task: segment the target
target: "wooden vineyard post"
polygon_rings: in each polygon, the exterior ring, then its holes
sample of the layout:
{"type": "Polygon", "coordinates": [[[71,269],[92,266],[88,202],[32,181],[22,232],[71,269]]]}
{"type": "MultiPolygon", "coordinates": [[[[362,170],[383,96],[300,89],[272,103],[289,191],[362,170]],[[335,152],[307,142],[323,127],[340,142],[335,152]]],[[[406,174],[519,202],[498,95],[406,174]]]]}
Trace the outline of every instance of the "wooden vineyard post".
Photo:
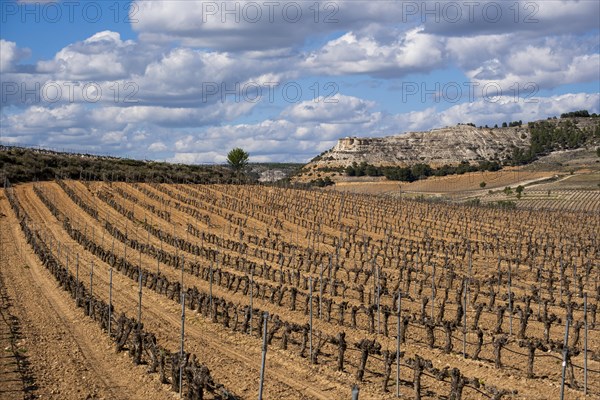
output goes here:
{"type": "Polygon", "coordinates": [[[464,308],[465,312],[465,323],[466,321],[466,315],[468,307],[469,299],[469,292],[470,284],[472,280],[472,256],[471,243],[469,239],[468,244],[468,252],[469,256],[468,267],[468,274],[466,292],[465,299],[465,304],[464,308]]]}
{"type": "Polygon", "coordinates": [[[399,386],[400,382],[400,331],[401,319],[400,321],[401,315],[401,291],[399,291],[398,294],[397,317],[397,333],[396,346],[397,344],[396,353],[396,397],[400,397],[400,390],[399,386]]]}
{"type": "MultiPolygon", "coordinates": [[[[162,257],[163,249],[163,244],[161,231],[159,228],[158,237],[159,235],[160,245],[160,253],[162,257]]],[[[157,257],[157,275],[160,275],[160,257],[157,257]]]]}
{"type": "Polygon", "coordinates": [[[124,247],[123,256],[123,260],[124,264],[126,262],[127,254],[127,247],[128,229],[127,221],[126,219],[125,233],[125,237],[123,243],[123,249],[124,247]]]}
{"type": "Polygon", "coordinates": [[[184,289],[184,278],[185,260],[185,255],[182,255],[181,275],[181,290],[183,293],[184,289]]]}
{"type": "MultiPolygon", "coordinates": [[[[4,244],[2,241],[2,229],[0,229],[0,262],[1,264],[4,260],[4,244]]],[[[4,189],[6,192],[6,182],[5,180],[4,189]]],[[[67,265],[67,269],[69,268],[67,265]]]]}
{"type": "Polygon", "coordinates": [[[562,256],[561,254],[560,263],[560,281],[559,290],[560,300],[562,303],[563,299],[563,281],[564,277],[563,268],[563,263],[562,256]]]}
{"type": "Polygon", "coordinates": [[[76,258],[76,297],[75,295],[76,301],[76,305],[78,305],[79,301],[79,277],[79,253],[77,253],[76,258]]]}
{"type": "Polygon", "coordinates": [[[435,283],[435,274],[436,270],[435,261],[432,265],[431,287],[431,319],[434,320],[435,302],[435,296],[436,292],[435,283]]]}
{"type": "MultiPolygon", "coordinates": [[[[420,259],[420,247],[417,248],[417,249],[415,265],[415,274],[418,278],[419,265],[420,259]]],[[[415,282],[414,288],[415,286],[414,293],[414,297],[416,298],[418,297],[417,293],[418,289],[418,286],[415,282]]]]}
{"type": "MultiPolygon", "coordinates": [[[[371,271],[371,275],[373,283],[372,292],[372,298],[374,302],[375,301],[376,295],[376,285],[375,278],[376,280],[375,273],[375,258],[373,253],[374,251],[372,248],[371,252],[372,262],[371,271]]],[[[363,234],[363,240],[365,241],[364,246],[364,252],[367,257],[368,255],[368,249],[365,236],[363,234]]],[[[373,302],[371,303],[374,304],[373,302]]]]}
{"type": "MultiPolygon", "coordinates": [[[[541,309],[542,289],[542,280],[540,277],[539,282],[537,300],[538,307],[537,308],[537,314],[538,320],[541,316],[541,309]]],[[[543,260],[540,270],[540,275],[544,275],[544,266],[545,264],[543,260]]]]}
{"type": "Polygon", "coordinates": [[[312,352],[313,350],[313,342],[312,344],[313,336],[313,286],[312,277],[309,277],[309,354],[311,362],[312,364],[313,362],[312,352]]]}
{"type": "Polygon", "coordinates": [[[498,263],[497,270],[498,274],[497,281],[497,288],[496,292],[499,293],[500,293],[501,287],[501,261],[500,252],[498,255],[498,263]]]}
{"type": "Polygon", "coordinates": [[[140,246],[140,264],[139,268],[138,285],[138,294],[140,298],[139,300],[138,309],[138,323],[142,324],[142,275],[144,274],[142,268],[142,249],[140,246]]]}
{"type": "Polygon", "coordinates": [[[564,388],[566,371],[568,354],[568,346],[569,326],[570,320],[567,318],[566,320],[565,333],[563,349],[563,353],[562,370],[561,379],[560,396],[560,400],[564,400],[564,388]]]}
{"type": "Polygon", "coordinates": [[[321,263],[321,267],[319,285],[319,319],[322,319],[322,306],[323,288],[323,267],[324,269],[323,263],[321,263]]]}
{"type": "Polygon", "coordinates": [[[91,264],[90,279],[90,297],[89,310],[89,315],[92,315],[92,310],[93,304],[92,300],[93,294],[93,279],[94,267],[93,258],[90,263],[91,264]]]}
{"type": "Polygon", "coordinates": [[[252,326],[253,306],[253,278],[254,268],[251,268],[250,275],[250,295],[249,293],[250,299],[250,305],[249,303],[250,308],[249,313],[250,313],[249,318],[250,335],[252,335],[252,326]]]}
{"type": "Polygon", "coordinates": [[[179,397],[182,398],[182,387],[183,367],[184,347],[185,323],[185,292],[181,292],[181,302],[182,306],[181,317],[181,329],[180,348],[180,352],[179,363],[180,361],[179,370],[179,397]]]}
{"type": "Polygon", "coordinates": [[[198,261],[198,253],[202,254],[202,250],[204,247],[204,232],[201,232],[197,224],[196,226],[196,230],[199,235],[200,235],[201,239],[201,244],[197,252],[194,252],[194,263],[197,264],[198,264],[197,259],[198,261]]]}
{"type": "Polygon", "coordinates": [[[376,275],[377,273],[376,285],[377,291],[376,289],[377,313],[378,313],[377,318],[377,335],[381,334],[380,323],[381,318],[380,297],[380,284],[379,275],[380,271],[378,266],[375,263],[376,275]]]}
{"type": "MultiPolygon", "coordinates": [[[[330,290],[330,296],[333,296],[333,289],[332,270],[332,258],[330,254],[329,256],[329,270],[328,274],[330,290]]],[[[337,258],[338,260],[339,248],[339,242],[338,245],[336,249],[336,264],[338,263],[337,258]]]]}
{"type": "Polygon", "coordinates": [[[511,264],[509,260],[508,265],[508,286],[509,318],[509,335],[512,336],[513,332],[513,316],[512,295],[512,287],[511,264]]]}
{"type": "Polygon", "coordinates": [[[584,293],[584,395],[587,395],[587,383],[588,373],[587,358],[588,336],[588,327],[587,304],[587,293],[584,293]]]}
{"type": "Polygon", "coordinates": [[[147,231],[147,248],[150,249],[150,229],[154,227],[153,226],[152,223],[149,228],[147,225],[147,223],[145,223],[147,231]]]}
{"type": "Polygon", "coordinates": [[[467,327],[467,298],[468,284],[468,280],[465,280],[464,289],[464,294],[463,301],[464,305],[463,310],[463,358],[466,358],[466,349],[467,327]]]}
{"type": "Polygon", "coordinates": [[[114,246],[115,242],[115,238],[113,235],[112,241],[111,254],[113,255],[112,258],[111,267],[115,267],[114,266],[116,260],[115,257],[114,246]]]}
{"type": "Polygon", "coordinates": [[[212,316],[213,304],[212,286],[213,284],[213,263],[212,258],[210,263],[209,278],[209,298],[210,310],[212,316]]]}
{"type": "Polygon", "coordinates": [[[109,298],[108,319],[108,332],[110,338],[111,333],[111,329],[112,309],[112,290],[113,272],[113,268],[109,268],[109,298]]]}
{"type": "Polygon", "coordinates": [[[141,266],[140,264],[139,271],[139,275],[138,279],[139,283],[138,292],[139,299],[138,306],[138,324],[141,324],[142,301],[142,271],[141,266]]]}
{"type": "Polygon", "coordinates": [[[263,332],[262,355],[261,362],[260,377],[259,392],[258,396],[258,400],[262,400],[263,387],[264,383],[264,379],[266,363],[267,345],[267,325],[268,321],[269,313],[265,311],[263,315],[263,332]]]}

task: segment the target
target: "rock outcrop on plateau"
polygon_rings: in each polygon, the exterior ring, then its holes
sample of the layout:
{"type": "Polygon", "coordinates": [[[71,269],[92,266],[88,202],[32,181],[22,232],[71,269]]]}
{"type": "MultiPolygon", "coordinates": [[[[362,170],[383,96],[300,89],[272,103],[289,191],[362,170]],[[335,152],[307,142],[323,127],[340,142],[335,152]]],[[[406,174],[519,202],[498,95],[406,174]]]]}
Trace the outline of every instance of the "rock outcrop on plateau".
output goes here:
{"type": "Polygon", "coordinates": [[[385,166],[389,165],[406,166],[421,163],[429,164],[433,167],[448,164],[457,164],[463,161],[474,162],[481,160],[502,160],[512,153],[514,148],[527,148],[530,143],[529,131],[524,127],[494,128],[478,128],[468,125],[461,125],[422,132],[411,132],[398,135],[376,138],[365,138],[349,137],[341,139],[333,148],[312,160],[307,167],[328,168],[345,167],[355,162],[359,163],[364,162],[378,166],[385,166]]]}

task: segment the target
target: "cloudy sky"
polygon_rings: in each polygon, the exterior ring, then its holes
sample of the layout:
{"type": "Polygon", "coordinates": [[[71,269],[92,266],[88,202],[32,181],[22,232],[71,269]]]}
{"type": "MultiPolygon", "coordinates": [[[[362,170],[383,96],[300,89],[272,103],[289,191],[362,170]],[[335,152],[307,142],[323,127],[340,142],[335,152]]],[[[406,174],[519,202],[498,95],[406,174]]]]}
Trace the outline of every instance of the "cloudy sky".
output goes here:
{"type": "Polygon", "coordinates": [[[531,121],[578,109],[600,112],[600,2],[596,0],[490,1],[196,1],[187,0],[145,1],[86,1],[0,0],[1,142],[186,163],[220,163],[229,149],[238,145],[250,152],[252,161],[304,162],[334,145],[338,138],[348,136],[380,136],[470,122],[489,126],[515,120],[531,121]]]}

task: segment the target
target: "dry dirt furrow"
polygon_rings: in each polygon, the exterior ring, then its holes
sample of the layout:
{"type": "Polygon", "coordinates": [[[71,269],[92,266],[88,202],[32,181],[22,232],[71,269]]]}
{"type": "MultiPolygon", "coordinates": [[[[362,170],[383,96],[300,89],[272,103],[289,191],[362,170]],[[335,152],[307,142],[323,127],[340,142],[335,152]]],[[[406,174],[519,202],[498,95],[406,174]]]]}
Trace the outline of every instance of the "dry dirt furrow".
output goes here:
{"type": "MultiPolygon", "coordinates": [[[[289,380],[286,376],[300,376],[297,374],[288,374],[278,375],[276,372],[277,379],[286,379],[291,386],[304,393],[313,393],[315,398],[320,398],[315,393],[319,393],[305,384],[298,384],[296,379],[289,380]]],[[[221,297],[231,299],[235,301],[242,302],[247,301],[247,298],[240,294],[235,295],[227,292],[216,286],[213,289],[214,294],[221,297]]],[[[185,279],[187,283],[194,284],[202,290],[208,291],[208,284],[204,281],[192,275],[186,274],[185,279]]],[[[256,305],[273,313],[273,312],[282,314],[282,310],[278,309],[267,302],[256,299],[256,305]]],[[[179,320],[177,316],[178,308],[173,308],[172,303],[167,301],[165,307],[172,307],[173,313],[167,317],[175,326],[179,320]]],[[[175,280],[179,279],[179,272],[170,268],[161,269],[161,272],[171,279],[175,280]]],[[[288,320],[305,320],[307,317],[298,312],[294,313],[294,317],[290,319],[288,313],[284,312],[288,320]]],[[[329,378],[333,381],[340,380],[337,376],[339,374],[332,371],[328,371],[329,378]]],[[[289,363],[285,360],[289,357],[289,352],[281,356],[282,360],[279,365],[284,366],[289,363]]],[[[131,309],[135,310],[135,302],[127,305],[127,309],[131,309]]],[[[337,334],[338,330],[334,329],[322,329],[328,331],[332,334],[337,334]]],[[[352,332],[348,335],[353,336],[362,337],[359,332],[352,332]]],[[[89,219],[88,234],[92,224],[97,222],[89,219]]],[[[138,261],[137,252],[133,254],[134,263],[138,261]]],[[[356,357],[353,353],[349,358],[354,359],[353,363],[356,365],[356,357]]],[[[72,211],[79,208],[72,203],[72,208],[68,209],[72,211]]],[[[129,285],[133,291],[135,286],[129,281],[129,285]]],[[[302,363],[308,363],[305,359],[297,360],[302,363]]],[[[347,387],[343,387],[343,383],[341,391],[348,391],[347,387]]],[[[326,395],[326,397],[331,396],[331,388],[326,395]]],[[[319,375],[324,375],[325,371],[321,370],[319,375]]],[[[144,315],[148,312],[144,307],[143,313],[144,315]]],[[[380,399],[383,394],[380,394],[375,397],[380,399]]],[[[310,372],[303,376],[311,377],[310,372]]],[[[143,264],[145,264],[146,258],[144,255],[143,264]]],[[[164,299],[159,297],[160,301],[165,301],[164,299]]],[[[314,387],[323,387],[321,384],[314,387]]],[[[324,386],[329,386],[325,381],[324,386]]],[[[363,397],[368,394],[363,392],[363,397]]],[[[259,341],[255,346],[259,346],[259,341]]],[[[83,268],[81,273],[84,275],[83,268]]],[[[37,198],[32,200],[36,202],[37,198]]],[[[237,354],[244,354],[247,350],[242,353],[237,354]]],[[[348,374],[346,378],[351,377],[348,374]]],[[[70,202],[67,198],[65,201],[70,202]]],[[[63,208],[61,204],[59,208],[63,208]]],[[[79,225],[81,227],[81,219],[79,225]]],[[[235,341],[232,341],[232,346],[235,341]]],[[[153,312],[153,310],[148,311],[153,312]]]]}
{"type": "Polygon", "coordinates": [[[55,399],[79,399],[88,397],[110,399],[163,399],[171,396],[158,382],[145,375],[141,369],[133,367],[129,360],[120,355],[116,355],[108,339],[95,324],[83,316],[80,310],[76,310],[71,298],[57,287],[53,277],[41,265],[26,243],[12,211],[4,197],[0,201],[1,212],[8,215],[7,229],[2,230],[10,237],[2,267],[9,281],[8,292],[15,302],[15,308],[22,324],[23,332],[22,346],[26,350],[38,388],[37,393],[40,397],[55,399]]]}
{"type": "MultiPolygon", "coordinates": [[[[218,365],[210,368],[216,379],[228,387],[228,383],[239,384],[240,377],[247,383],[248,389],[241,394],[252,398],[259,388],[257,380],[260,364],[260,339],[242,338],[238,335],[221,332],[220,328],[210,323],[203,322],[203,318],[191,315],[190,324],[186,329],[186,350],[198,354],[201,360],[210,359],[218,360],[227,366],[227,370],[220,370],[218,365]],[[240,341],[247,343],[241,351],[233,351],[228,348],[234,348],[240,341]],[[224,336],[233,335],[228,341],[228,345],[222,344],[224,336]],[[195,328],[193,323],[203,325],[202,329],[195,328]],[[212,338],[219,335],[218,341],[212,338]]],[[[265,387],[265,395],[273,391],[271,399],[282,395],[286,398],[305,398],[328,399],[332,396],[343,396],[350,388],[336,387],[337,391],[322,392],[321,385],[311,385],[309,378],[313,375],[308,367],[286,362],[285,356],[278,356],[272,361],[281,368],[269,370],[270,380],[265,387]],[[302,376],[308,378],[301,382],[289,377],[302,376]]],[[[145,291],[142,318],[147,328],[158,336],[159,342],[171,349],[178,348],[178,335],[180,323],[179,308],[175,303],[167,300],[153,292],[145,291]]],[[[70,239],[57,222],[47,223],[54,219],[30,190],[22,190],[19,198],[32,217],[36,214],[35,220],[37,224],[45,226],[61,243],[68,243],[73,251],[78,250],[80,254],[80,278],[89,276],[88,260],[92,257],[70,239]]],[[[136,285],[127,278],[115,272],[113,279],[114,304],[117,310],[136,310],[137,298],[136,285]]],[[[94,292],[102,298],[106,298],[108,284],[106,276],[108,267],[99,260],[95,260],[94,292]]]]}
{"type": "MultiPolygon", "coordinates": [[[[542,337],[543,326],[532,319],[529,326],[529,336],[542,337]]],[[[495,313],[488,312],[484,312],[481,319],[482,326],[494,327],[496,317],[495,313]]],[[[410,303],[410,307],[413,312],[418,312],[420,305],[416,302],[405,301],[405,306],[410,303]]],[[[563,334],[558,328],[552,331],[554,340],[560,340],[563,334]]],[[[452,315],[455,313],[456,305],[447,305],[446,308],[447,315],[452,315]]],[[[487,358],[492,358],[491,352],[491,348],[485,347],[483,355],[487,358]],[[486,349],[490,350],[490,355],[485,354],[486,349]]],[[[523,366],[525,365],[526,356],[520,356],[519,360],[520,362],[519,369],[524,370],[523,366]]],[[[302,314],[296,313],[292,320],[298,320],[298,315],[300,320],[307,319],[302,314]]],[[[421,329],[415,328],[420,333],[422,343],[424,343],[425,332],[421,329]]],[[[509,318],[505,318],[504,325],[505,330],[508,331],[509,318]]],[[[443,342],[443,333],[438,330],[439,343],[443,342]]],[[[179,212],[172,209],[172,214],[173,218],[177,218],[179,212]]],[[[271,305],[266,304],[264,308],[273,313],[271,305]]],[[[520,295],[520,291],[513,287],[513,291],[516,295],[520,295]]],[[[517,330],[518,321],[514,320],[514,329],[517,330]]],[[[429,295],[427,287],[423,293],[424,296],[429,295]]],[[[225,292],[222,297],[228,297],[231,295],[225,292]]],[[[339,302],[344,300],[339,297],[334,299],[339,302]]],[[[559,313],[560,311],[557,306],[553,311],[559,313]]],[[[515,279],[519,271],[513,271],[515,279]]],[[[205,283],[201,281],[197,286],[201,287],[205,283]]],[[[282,309],[275,309],[275,312],[281,313],[282,309]]],[[[469,334],[471,341],[474,341],[474,336],[469,334]]],[[[262,278],[256,278],[256,281],[263,282],[262,278]]],[[[575,312],[576,317],[579,318],[580,312],[575,312]]],[[[129,202],[121,198],[121,200],[124,204],[129,202]]],[[[469,318],[474,312],[474,310],[470,310],[469,318]]],[[[583,364],[579,359],[577,363],[579,365],[583,364]]],[[[521,352],[521,349],[515,348],[514,350],[521,352]]],[[[192,242],[196,238],[189,237],[192,242]]],[[[490,341],[487,337],[485,341],[490,341]]],[[[127,207],[131,207],[130,203],[127,207]]]]}
{"type": "Polygon", "coordinates": [[[2,384],[0,388],[0,397],[7,400],[34,399],[36,388],[34,378],[31,372],[26,351],[26,347],[22,347],[25,343],[20,321],[16,314],[19,310],[15,310],[15,302],[8,292],[6,278],[9,258],[15,251],[12,236],[8,235],[9,231],[7,217],[0,207],[0,380],[2,384]]]}
{"type": "MultiPolygon", "coordinates": [[[[216,325],[208,323],[206,319],[192,315],[189,319],[189,337],[186,345],[204,361],[204,356],[218,380],[237,392],[237,386],[241,387],[242,394],[254,397],[256,392],[260,349],[260,339],[230,332],[216,325]],[[217,374],[223,374],[222,380],[217,374]]],[[[353,379],[348,375],[336,378],[330,369],[319,366],[313,367],[306,364],[307,360],[300,360],[292,353],[270,349],[269,363],[284,377],[274,375],[277,381],[267,383],[267,394],[279,398],[343,398],[349,395],[348,383],[353,379]],[[316,389],[320,393],[317,397],[309,391],[316,389]],[[289,376],[290,381],[282,381],[289,376]]],[[[510,369],[494,370],[490,364],[463,360],[456,354],[444,355],[437,349],[428,352],[422,345],[410,345],[408,354],[412,355],[412,350],[417,350],[427,358],[433,358],[437,367],[460,365],[462,372],[469,376],[481,377],[494,385],[520,389],[522,398],[546,398],[541,396],[557,394],[556,379],[548,380],[525,380],[520,372],[516,373],[510,369]]],[[[150,292],[144,292],[144,299],[153,304],[151,308],[144,307],[143,314],[152,332],[158,326],[160,341],[169,343],[168,348],[176,348],[179,322],[179,308],[176,304],[150,292]]],[[[64,243],[73,244],[60,223],[56,222],[32,191],[25,191],[26,207],[36,213],[37,224],[52,232],[52,236],[64,243]]],[[[136,309],[137,289],[135,284],[121,276],[116,283],[119,307],[123,306],[131,316],[135,315],[130,311],[136,309]]],[[[59,207],[80,222],[86,218],[84,213],[67,198],[59,207]]],[[[297,321],[306,318],[295,313],[287,315],[278,308],[257,300],[257,306],[282,315],[285,319],[297,321]]],[[[98,280],[94,283],[102,293],[106,293],[107,284],[106,273],[108,266],[97,261],[99,268],[98,280]]],[[[552,361],[541,361],[536,360],[536,371],[540,363],[540,371],[548,371],[554,376],[558,370],[551,366],[552,361]]],[[[75,245],[85,260],[81,273],[86,277],[88,261],[94,257],[75,245]]],[[[207,283],[186,274],[186,282],[192,282],[202,290],[207,290],[207,283]]],[[[387,396],[376,392],[369,392],[369,388],[361,392],[361,398],[387,398],[387,396]]],[[[242,300],[240,295],[232,296],[215,287],[215,294],[227,299],[242,300]]],[[[446,384],[432,384],[437,393],[444,394],[449,390],[446,384]]],[[[102,229],[97,221],[91,221],[89,226],[96,225],[96,242],[101,243],[98,234],[102,229]]],[[[170,268],[167,273],[171,279],[177,279],[178,273],[170,268]]],[[[131,260],[137,263],[138,254],[127,250],[131,260]]],[[[331,324],[323,324],[323,329],[336,333],[331,324]]],[[[577,398],[578,393],[569,390],[569,398],[577,398]]],[[[380,372],[380,363],[370,358],[369,363],[376,362],[380,372]]],[[[145,257],[142,264],[148,269],[145,257]]],[[[466,398],[473,398],[471,393],[466,398]]],[[[380,378],[368,379],[375,381],[380,378]]]]}
{"type": "MultiPolygon", "coordinates": [[[[469,368],[474,371],[473,376],[482,376],[488,373],[487,369],[490,367],[489,365],[473,362],[469,368]],[[479,373],[475,373],[476,370],[479,373]]],[[[435,349],[432,353],[436,355],[436,359],[442,360],[447,359],[451,365],[455,363],[455,356],[445,356],[441,355],[439,351],[435,349]]],[[[502,385],[507,380],[508,376],[503,376],[496,384],[502,385]]],[[[272,308],[267,304],[260,306],[266,309],[272,308]]],[[[199,287],[205,284],[200,281],[199,287]]],[[[555,375],[556,371],[552,372],[552,369],[550,374],[555,375]]],[[[514,384],[510,386],[513,387],[518,386],[518,384],[514,384]]],[[[519,379],[518,376],[513,378],[519,379]]],[[[227,297],[226,293],[223,297],[227,297]]],[[[518,372],[517,375],[521,375],[518,372]]],[[[512,380],[512,374],[510,380],[512,380]]],[[[529,398],[533,398],[530,395],[529,398]]],[[[276,312],[279,310],[275,310],[276,312]]]]}
{"type": "MultiPolygon", "coordinates": [[[[349,373],[340,374],[320,367],[318,374],[308,365],[306,360],[295,357],[297,362],[289,363],[290,352],[275,352],[275,377],[305,396],[310,393],[310,398],[331,398],[337,390],[340,396],[345,397],[350,389],[341,382],[343,377],[346,381],[352,379],[349,373]],[[305,364],[300,371],[277,373],[281,369],[288,370],[299,363],[305,364]],[[322,381],[311,387],[310,382],[316,379],[322,381]],[[326,393],[318,394],[322,387],[328,388],[326,393]]],[[[187,335],[198,339],[198,343],[192,343],[188,350],[200,355],[208,348],[213,348],[218,355],[229,354],[239,361],[238,356],[242,356],[245,366],[251,366],[255,378],[258,374],[259,358],[260,340],[237,334],[228,340],[222,334],[217,341],[205,339],[220,334],[217,327],[198,318],[199,323],[204,327],[200,330],[195,330],[194,326],[186,328],[187,335]],[[231,353],[228,348],[239,347],[239,343],[247,343],[241,351],[231,353]],[[253,365],[247,363],[251,360],[242,354],[254,354],[253,365]],[[224,340],[229,344],[222,346],[224,340]],[[208,329],[213,334],[206,334],[208,329]]],[[[179,308],[171,302],[152,292],[144,292],[144,303],[160,304],[159,310],[166,309],[171,311],[167,313],[158,312],[156,307],[147,308],[143,307],[142,315],[146,326],[157,335],[160,343],[169,343],[169,348],[176,348],[177,344],[176,338],[179,321],[179,308]],[[159,328],[155,329],[155,321],[160,321],[171,327],[166,329],[163,324],[159,324],[159,328]],[[146,318],[150,314],[152,318],[146,318]]],[[[120,299],[114,301],[126,310],[132,310],[131,314],[135,315],[137,297],[135,293],[136,285],[127,279],[116,273],[114,285],[120,299]],[[118,284],[123,279],[123,285],[118,284]]],[[[44,215],[43,220],[50,222],[53,218],[31,190],[23,190],[23,195],[27,197],[26,202],[30,207],[35,208],[35,212],[44,215]]],[[[96,272],[94,280],[95,293],[106,293],[106,277],[99,272],[109,267],[96,260],[96,272]]],[[[87,276],[89,269],[87,268],[89,255],[81,248],[80,276],[87,276]]],[[[71,241],[58,223],[51,223],[52,229],[56,229],[54,237],[62,237],[63,244],[71,241]]],[[[379,392],[364,388],[362,398],[377,398],[390,397],[379,392]]],[[[208,290],[207,283],[192,276],[186,275],[186,282],[192,282],[204,290],[208,290]]],[[[268,303],[256,298],[256,305],[271,312],[280,312],[268,303]]],[[[161,271],[171,279],[178,279],[180,273],[169,268],[161,271]]],[[[230,377],[220,377],[218,368],[213,370],[219,381],[227,385],[230,377]]],[[[307,319],[300,312],[288,313],[284,312],[289,320],[289,314],[295,314],[292,320],[307,319]]],[[[229,297],[220,288],[214,286],[213,290],[216,296],[229,297]]],[[[353,359],[353,365],[356,365],[357,353],[351,350],[347,362],[353,359]]],[[[291,394],[274,385],[278,393],[287,393],[284,398],[294,398],[291,394]]],[[[244,301],[243,295],[228,295],[238,301],[244,301]]],[[[348,332],[349,336],[361,337],[360,332],[348,332]]],[[[336,329],[323,329],[332,334],[338,333],[336,329]]],[[[236,371],[236,375],[240,376],[249,371],[236,371]]],[[[257,387],[249,389],[249,393],[256,393],[257,387]]],[[[79,209],[71,203],[71,210],[79,209]]],[[[89,230],[95,221],[90,220],[89,230]]],[[[134,260],[137,263],[137,254],[133,254],[134,260]]],[[[73,241],[70,245],[79,248],[73,241]]],[[[234,380],[231,384],[240,384],[234,380]]],[[[59,204],[59,209],[65,206],[59,204]]],[[[354,366],[347,369],[354,370],[354,366]]],[[[271,389],[268,384],[266,390],[271,389]]],[[[209,359],[213,356],[206,355],[209,359]]],[[[220,361],[224,361],[221,356],[220,361]]]]}
{"type": "MultiPolygon", "coordinates": [[[[280,380],[301,393],[308,394],[315,398],[330,398],[331,393],[319,394],[319,385],[312,388],[308,385],[304,384],[299,384],[297,380],[288,378],[290,376],[298,376],[299,374],[295,373],[288,373],[280,374],[276,371],[280,369],[275,369],[274,375],[280,380]]],[[[172,309],[172,313],[165,316],[161,316],[156,320],[166,321],[170,321],[173,326],[177,327],[179,323],[178,309],[173,307],[173,303],[166,300],[160,296],[148,291],[143,294],[145,299],[147,295],[152,297],[151,303],[154,304],[155,301],[164,302],[165,307],[172,309]]],[[[41,219],[47,221],[55,220],[54,219],[35,196],[36,196],[32,191],[23,189],[23,197],[27,197],[26,202],[28,206],[35,207],[35,212],[45,215],[41,219]]],[[[252,363],[258,375],[258,363],[259,358],[258,354],[253,361],[243,356],[253,348],[253,346],[243,352],[232,353],[227,347],[223,347],[218,341],[211,343],[205,343],[209,346],[215,347],[218,352],[231,355],[236,358],[240,355],[246,364],[252,363]]],[[[101,267],[102,263],[97,260],[95,263],[97,270],[94,282],[96,293],[105,293],[105,278],[100,275],[100,270],[109,266],[101,267]]],[[[80,276],[85,277],[89,274],[87,266],[90,258],[83,249],[79,249],[83,252],[80,253],[80,276]]],[[[213,289],[215,295],[225,298],[229,298],[239,302],[246,300],[241,294],[233,295],[215,286],[213,289]]],[[[186,274],[185,279],[185,283],[194,284],[202,290],[208,291],[208,284],[204,281],[192,275],[186,274]]],[[[117,285],[113,290],[118,292],[115,296],[127,295],[127,289],[131,289],[132,293],[136,289],[135,284],[123,277],[125,281],[124,286],[125,290],[119,290],[117,285]]],[[[161,273],[165,275],[171,280],[175,280],[179,279],[179,272],[169,267],[161,268],[161,273]]],[[[273,311],[274,306],[256,299],[257,306],[272,312],[279,312],[280,310],[273,311]]],[[[136,305],[135,301],[137,297],[133,296],[132,301],[127,304],[125,310],[132,310],[130,314],[135,315],[136,305]]],[[[61,233],[62,229],[58,223],[52,223],[53,229],[56,229],[55,234],[59,237],[66,236],[66,233],[61,233]]],[[[286,362],[287,355],[282,355],[278,365],[289,368],[290,364],[286,362]]],[[[75,248],[79,248],[76,243],[65,237],[61,242],[68,243],[75,248]]],[[[154,308],[147,309],[143,307],[143,315],[155,312],[154,308]]],[[[128,252],[133,258],[134,262],[138,263],[138,254],[133,252],[128,252]]],[[[96,221],[88,218],[89,220],[88,232],[96,221]]],[[[305,319],[307,318],[297,311],[296,319],[305,319]]],[[[71,204],[72,208],[68,209],[72,211],[80,209],[75,205],[71,204]]],[[[176,335],[170,334],[163,339],[168,340],[176,335]]],[[[309,372],[300,374],[307,377],[313,375],[309,372]]],[[[145,255],[142,262],[147,269],[145,255]]],[[[198,337],[203,337],[202,332],[198,331],[198,337]]],[[[188,333],[191,335],[194,331],[188,328],[188,333]]],[[[115,273],[115,282],[120,279],[115,273]]],[[[234,346],[235,340],[230,341],[232,347],[234,346]]],[[[64,204],[59,204],[59,208],[63,209],[64,204]]],[[[260,340],[255,345],[259,348],[260,340]]],[[[340,390],[347,391],[350,389],[344,388],[340,390]]],[[[302,360],[301,363],[306,363],[306,360],[302,360]]],[[[61,195],[54,198],[60,199],[61,195]]],[[[64,201],[70,202],[68,198],[64,201]]],[[[78,217],[86,217],[82,215],[78,217]]],[[[81,226],[81,218],[79,224],[81,226]]],[[[144,317],[144,321],[148,321],[144,317]]]]}
{"type": "MultiPolygon", "coordinates": [[[[274,306],[267,302],[255,298],[255,305],[272,313],[277,313],[285,316],[286,320],[293,321],[306,321],[308,317],[301,312],[293,312],[274,306]]],[[[215,295],[242,303],[248,299],[240,294],[232,294],[216,286],[212,289],[215,295]]],[[[315,328],[332,335],[336,335],[339,331],[339,327],[315,319],[315,328]]],[[[186,273],[186,281],[197,286],[202,290],[208,290],[208,284],[204,281],[186,273]]],[[[365,332],[350,330],[347,334],[347,338],[351,344],[356,342],[361,338],[365,336],[365,332]]],[[[180,277],[178,272],[169,268],[162,271],[170,278],[176,280],[180,277]]],[[[347,362],[349,366],[351,359],[354,366],[357,364],[357,354],[350,350],[347,362]]],[[[380,337],[379,340],[385,343],[385,348],[394,348],[393,340],[380,337]]],[[[411,343],[409,352],[412,356],[413,352],[420,350],[411,343]]],[[[372,360],[371,363],[376,363],[378,369],[380,361],[376,361],[372,360]]],[[[433,352],[438,354],[438,358],[441,353],[435,349],[433,352]]],[[[448,361],[454,363],[451,357],[448,361]]],[[[421,351],[423,351],[423,344],[421,344],[421,351]]],[[[328,365],[334,362],[329,360],[328,365]]],[[[415,332],[414,327],[412,332],[415,332]]]]}

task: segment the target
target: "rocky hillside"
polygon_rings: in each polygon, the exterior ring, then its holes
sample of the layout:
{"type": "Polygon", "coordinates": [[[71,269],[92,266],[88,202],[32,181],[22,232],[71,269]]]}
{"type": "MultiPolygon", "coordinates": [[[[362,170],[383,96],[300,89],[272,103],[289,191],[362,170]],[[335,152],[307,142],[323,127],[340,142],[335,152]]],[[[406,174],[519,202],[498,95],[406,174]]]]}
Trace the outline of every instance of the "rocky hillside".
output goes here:
{"type": "Polygon", "coordinates": [[[529,134],[526,127],[517,127],[493,129],[475,127],[461,124],[455,127],[448,127],[422,132],[411,132],[399,135],[377,138],[343,138],[330,150],[315,158],[307,167],[317,166],[317,169],[345,167],[355,162],[359,164],[363,162],[378,166],[408,166],[423,162],[432,166],[440,166],[446,164],[457,164],[463,161],[492,160],[502,160],[511,154],[514,147],[525,148],[529,147],[529,134]]]}
{"type": "Polygon", "coordinates": [[[514,156],[515,148],[527,152],[531,147],[532,127],[543,125],[547,131],[555,129],[565,136],[570,137],[589,130],[597,129],[599,118],[570,118],[568,119],[557,119],[503,128],[478,128],[469,124],[462,124],[452,127],[441,128],[423,132],[412,132],[391,136],[376,138],[367,138],[347,137],[339,140],[333,148],[316,157],[304,167],[304,171],[336,169],[363,162],[376,166],[410,166],[421,163],[436,167],[444,165],[456,165],[465,161],[472,163],[483,160],[500,162],[514,156]],[[564,130],[567,126],[571,130],[564,130]]]}

